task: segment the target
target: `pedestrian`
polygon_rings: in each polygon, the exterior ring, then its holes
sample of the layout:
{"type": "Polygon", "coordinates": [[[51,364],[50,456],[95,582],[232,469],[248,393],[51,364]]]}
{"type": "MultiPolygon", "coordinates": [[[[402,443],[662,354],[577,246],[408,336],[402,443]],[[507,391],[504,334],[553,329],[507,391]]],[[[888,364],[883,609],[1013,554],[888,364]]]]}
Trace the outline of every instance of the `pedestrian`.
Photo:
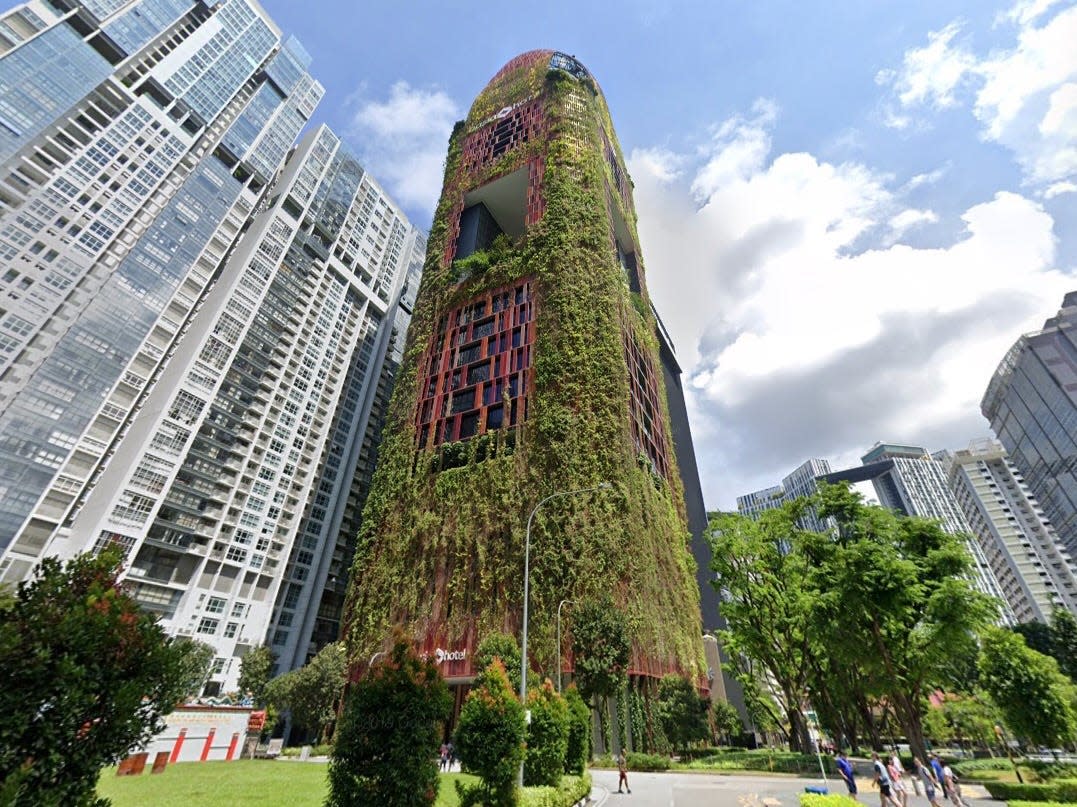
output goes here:
{"type": "Polygon", "coordinates": [[[931,753],[930,758],[930,764],[936,780],[943,792],[944,797],[949,797],[943,767],[941,761],[936,753],[931,753]]]}
{"type": "Polygon", "coordinates": [[[618,754],[616,761],[618,766],[619,773],[618,788],[618,793],[622,793],[622,784],[629,795],[631,792],[629,785],[627,775],[627,760],[623,748],[618,754]]]}
{"type": "Polygon", "coordinates": [[[857,788],[855,780],[855,773],[852,765],[848,759],[846,754],[843,750],[838,752],[836,764],[839,773],[847,787],[849,794],[854,797],[857,795],[857,788]]]}
{"type": "Polygon", "coordinates": [[[930,766],[926,765],[918,758],[914,756],[913,763],[915,772],[923,783],[926,796],[933,807],[941,807],[938,797],[936,788],[939,784],[934,772],[930,766]]]}
{"type": "Polygon", "coordinates": [[[907,807],[908,800],[906,787],[903,778],[904,769],[896,752],[890,757],[887,769],[891,782],[891,786],[895,801],[902,807],[907,807]]]}
{"type": "Polygon", "coordinates": [[[943,772],[945,788],[949,799],[955,807],[966,807],[961,796],[961,790],[958,777],[953,773],[952,768],[948,765],[943,765],[943,772]]]}
{"type": "Polygon", "coordinates": [[[451,772],[457,760],[456,748],[451,739],[447,744],[448,750],[448,766],[447,770],[451,772]]]}
{"type": "Polygon", "coordinates": [[[446,771],[448,767],[448,746],[446,743],[442,743],[439,750],[440,770],[446,771]]]}
{"type": "Polygon", "coordinates": [[[891,783],[886,767],[881,760],[878,753],[873,752],[872,757],[874,773],[873,783],[879,786],[880,794],[880,803],[881,807],[899,807],[892,794],[891,783]]]}

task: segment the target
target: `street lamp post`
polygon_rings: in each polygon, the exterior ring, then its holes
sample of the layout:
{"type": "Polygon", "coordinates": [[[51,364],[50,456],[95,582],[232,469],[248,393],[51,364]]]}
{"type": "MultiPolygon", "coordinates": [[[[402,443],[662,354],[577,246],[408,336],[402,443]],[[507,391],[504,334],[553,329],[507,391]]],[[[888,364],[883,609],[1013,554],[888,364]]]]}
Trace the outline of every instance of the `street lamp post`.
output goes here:
{"type": "Polygon", "coordinates": [[[561,608],[566,604],[575,604],[575,601],[568,599],[564,599],[559,602],[557,613],[556,628],[557,644],[557,692],[561,694],[562,688],[561,655],[561,608]]]}
{"type": "MultiPolygon", "coordinates": [[[[521,671],[520,698],[521,704],[526,706],[528,654],[529,583],[529,565],[530,535],[533,519],[538,510],[547,502],[555,498],[594,492],[611,488],[610,482],[603,482],[595,486],[581,489],[556,492],[545,497],[536,504],[529,515],[525,535],[525,551],[523,612],[521,646],[521,671]]],[[[522,761],[518,773],[518,786],[523,788],[524,765],[522,761]]]]}

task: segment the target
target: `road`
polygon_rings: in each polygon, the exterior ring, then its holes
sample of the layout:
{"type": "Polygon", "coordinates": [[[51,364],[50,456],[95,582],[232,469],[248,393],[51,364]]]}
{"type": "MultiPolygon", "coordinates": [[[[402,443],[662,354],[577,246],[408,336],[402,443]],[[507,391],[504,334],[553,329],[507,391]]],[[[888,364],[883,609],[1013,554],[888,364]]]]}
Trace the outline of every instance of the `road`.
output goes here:
{"type": "MultiPolygon", "coordinates": [[[[601,796],[597,804],[603,807],[729,807],[799,807],[799,796],[806,786],[822,784],[820,779],[709,774],[628,772],[632,794],[617,794],[617,771],[591,770],[596,790],[605,789],[610,795],[603,801],[601,796]]],[[[867,789],[860,792],[859,801],[868,807],[879,806],[879,792],[867,789]]],[[[929,807],[927,799],[910,795],[907,807],[929,807]]],[[[987,807],[1001,804],[978,799],[965,799],[971,807],[987,807]]],[[[846,789],[840,781],[830,779],[830,793],[845,793],[846,789]]]]}

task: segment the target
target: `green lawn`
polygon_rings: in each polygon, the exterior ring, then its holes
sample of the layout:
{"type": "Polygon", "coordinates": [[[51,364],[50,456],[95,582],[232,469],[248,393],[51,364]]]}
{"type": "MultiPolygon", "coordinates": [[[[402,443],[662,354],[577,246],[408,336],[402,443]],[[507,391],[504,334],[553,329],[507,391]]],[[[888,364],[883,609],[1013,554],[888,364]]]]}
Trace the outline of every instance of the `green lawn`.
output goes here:
{"type": "MultiPolygon", "coordinates": [[[[228,805],[234,807],[320,807],[325,799],[327,765],[323,763],[251,760],[229,762],[182,763],[171,765],[162,774],[150,775],[148,766],[145,773],[136,777],[115,777],[115,768],[105,769],[98,785],[98,795],[112,799],[114,807],[150,807],[182,805],[189,807],[228,805]]],[[[457,807],[458,803],[453,780],[461,778],[471,781],[473,777],[456,774],[443,774],[438,807],[457,807]]]]}

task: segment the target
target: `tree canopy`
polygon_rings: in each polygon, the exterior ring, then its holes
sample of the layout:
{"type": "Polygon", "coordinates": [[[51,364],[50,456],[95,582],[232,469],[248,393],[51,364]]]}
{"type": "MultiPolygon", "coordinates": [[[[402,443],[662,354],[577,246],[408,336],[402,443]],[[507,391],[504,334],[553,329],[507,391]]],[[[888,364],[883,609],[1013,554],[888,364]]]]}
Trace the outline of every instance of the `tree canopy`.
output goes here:
{"type": "Polygon", "coordinates": [[[290,711],[294,723],[327,739],[336,716],[336,709],[344,690],[348,665],[344,643],[338,642],[327,645],[303,667],[289,672],[272,679],[267,686],[266,699],[279,711],[290,711]]]}
{"type": "Polygon", "coordinates": [[[631,643],[626,619],[623,613],[614,603],[611,597],[607,596],[603,598],[584,600],[577,606],[572,627],[572,643],[575,681],[582,696],[588,700],[595,696],[608,697],[616,694],[622,690],[627,680],[627,671],[631,653],[631,643]]]}

